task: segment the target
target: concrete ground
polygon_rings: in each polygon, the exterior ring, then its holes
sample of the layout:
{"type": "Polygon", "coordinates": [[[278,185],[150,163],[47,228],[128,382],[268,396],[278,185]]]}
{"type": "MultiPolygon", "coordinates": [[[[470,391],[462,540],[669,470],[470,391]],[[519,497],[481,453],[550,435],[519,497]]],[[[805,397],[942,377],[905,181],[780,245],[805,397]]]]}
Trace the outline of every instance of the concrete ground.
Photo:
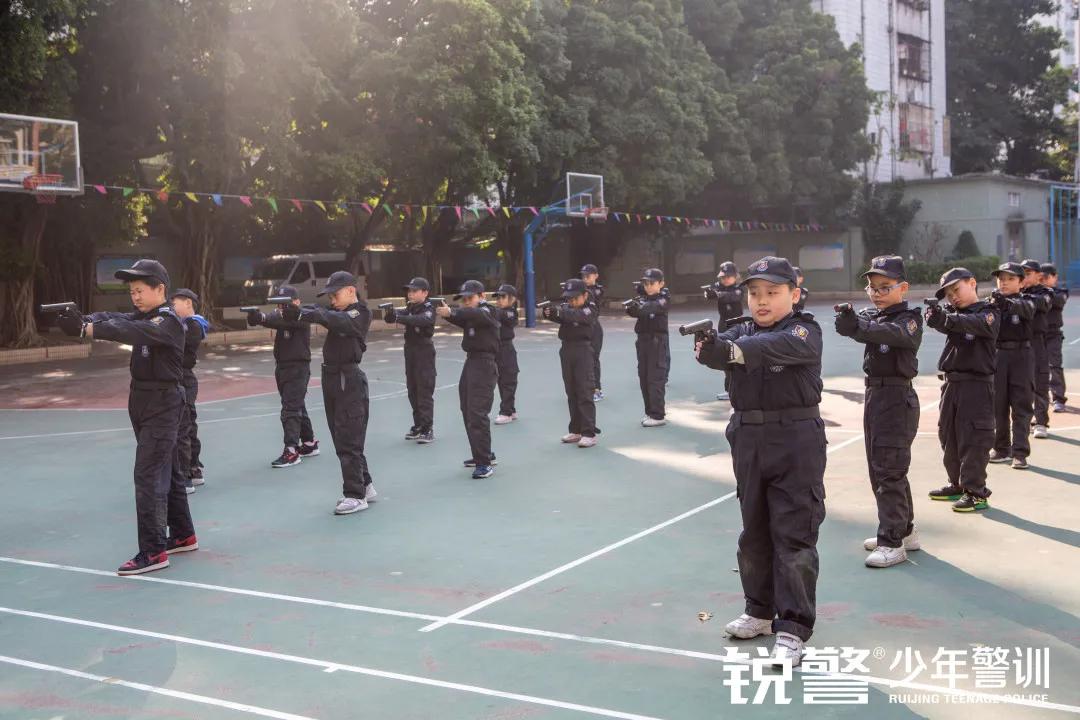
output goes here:
{"type": "MultiPolygon", "coordinates": [[[[236,346],[207,353],[201,361],[200,429],[207,482],[191,499],[201,550],[174,558],[170,569],[138,578],[116,578],[114,569],[135,552],[131,473],[134,444],[126,415],[127,364],[123,355],[0,369],[0,446],[4,452],[0,509],[0,718],[482,718],[491,719],[595,717],[689,719],[735,716],[786,717],[808,710],[816,717],[965,718],[976,703],[980,718],[1046,717],[1080,711],[1080,529],[1071,508],[1080,498],[1080,417],[1074,412],[1052,416],[1051,438],[1034,441],[1029,472],[991,465],[992,509],[981,515],[959,515],[925,497],[944,482],[936,430],[938,383],[932,372],[943,338],[929,331],[920,354],[922,419],[910,474],[924,549],[901,566],[878,572],[863,567],[862,540],[874,534],[876,517],[863,455],[861,348],[832,332],[831,309],[820,306],[825,334],[823,415],[828,425],[827,518],[821,530],[818,623],[811,645],[839,660],[784,679],[751,659],[770,642],[726,640],[722,625],[743,609],[734,551],[741,526],[724,428],[729,405],[714,400],[722,375],[695,364],[688,339],[673,333],[667,428],[642,429],[630,320],[606,316],[600,446],[586,451],[558,443],[568,421],[552,325],[519,332],[519,421],[492,430],[499,464],[494,478],[474,482],[460,464],[468,454],[455,389],[463,358],[456,329],[437,334],[436,443],[423,447],[401,439],[410,424],[398,335],[374,334],[364,364],[373,393],[367,450],[381,501],[357,516],[331,516],[341,485],[315,379],[307,400],[324,454],[287,470],[270,470],[282,442],[269,345],[236,346]],[[1000,677],[976,662],[993,655],[981,647],[999,649],[1000,677]],[[1036,678],[1036,658],[1050,663],[1036,678]]],[[[1066,344],[1080,339],[1080,309],[1068,308],[1066,344]]],[[[672,325],[714,315],[702,307],[678,310],[672,325]]],[[[1080,367],[1080,345],[1066,345],[1066,367],[1080,367]]],[[[1080,390],[1080,372],[1068,371],[1069,384],[1080,390]]]]}

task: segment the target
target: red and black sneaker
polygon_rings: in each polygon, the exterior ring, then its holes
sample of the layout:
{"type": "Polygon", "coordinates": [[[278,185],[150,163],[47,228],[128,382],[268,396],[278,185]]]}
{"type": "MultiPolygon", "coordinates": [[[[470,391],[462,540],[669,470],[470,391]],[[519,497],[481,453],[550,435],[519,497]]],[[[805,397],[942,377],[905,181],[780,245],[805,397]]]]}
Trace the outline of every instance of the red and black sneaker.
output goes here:
{"type": "Polygon", "coordinates": [[[301,457],[295,448],[285,448],[280,456],[271,463],[272,468],[283,468],[298,465],[301,461],[301,457]]]}
{"type": "Polygon", "coordinates": [[[199,549],[197,538],[194,534],[185,538],[168,538],[166,546],[166,554],[170,555],[176,553],[189,552],[199,549]]]}
{"type": "Polygon", "coordinates": [[[302,442],[298,449],[299,455],[303,458],[316,456],[320,454],[319,445],[317,440],[302,442]]]}
{"type": "Polygon", "coordinates": [[[139,552],[135,557],[125,563],[116,571],[119,576],[136,575],[150,572],[168,567],[170,563],[167,552],[152,554],[144,552],[139,552]]]}

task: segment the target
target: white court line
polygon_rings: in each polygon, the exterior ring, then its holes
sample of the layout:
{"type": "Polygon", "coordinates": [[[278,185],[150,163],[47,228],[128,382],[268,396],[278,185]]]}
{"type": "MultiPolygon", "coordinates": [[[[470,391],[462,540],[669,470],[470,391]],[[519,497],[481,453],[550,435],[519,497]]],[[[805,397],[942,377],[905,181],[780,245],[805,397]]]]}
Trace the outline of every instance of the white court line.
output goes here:
{"type": "MultiPolygon", "coordinates": [[[[98,434],[116,432],[131,431],[131,426],[125,427],[55,433],[49,433],[20,436],[0,436],[0,441],[11,440],[19,440],[58,437],[98,434]]],[[[273,412],[204,420],[199,419],[199,426],[226,422],[241,421],[270,417],[278,417],[281,412],[273,412]]],[[[372,396],[368,399],[372,401],[403,396],[408,393],[403,390],[372,396]]],[[[456,387],[457,383],[435,387],[435,391],[456,387]]],[[[320,403],[306,406],[311,409],[318,409],[324,406],[320,403]]]]}
{"type": "Polygon", "coordinates": [[[412,675],[270,651],[127,627],[12,608],[0,607],[0,612],[20,616],[164,640],[184,644],[321,668],[325,672],[350,672],[368,676],[464,692],[588,714],[625,720],[660,720],[655,717],[493,689],[412,675]]]}
{"type": "MultiPolygon", "coordinates": [[[[419,632],[431,632],[455,620],[459,620],[480,610],[587,562],[656,532],[723,502],[735,496],[737,492],[733,492],[699,506],[679,515],[556,568],[463,609],[438,621],[420,628],[419,632]]],[[[861,440],[864,435],[860,434],[838,444],[829,446],[826,450],[827,455],[861,440]]],[[[927,410],[937,405],[941,400],[936,400],[920,409],[927,410]]]]}
{"type": "MultiPolygon", "coordinates": [[[[323,667],[323,671],[329,673],[345,671],[488,695],[596,714],[634,720],[658,720],[644,716],[505,692],[360,667],[202,640],[42,613],[8,608],[0,606],[0,612],[154,638],[239,653],[323,667]]],[[[817,678],[838,679],[863,682],[892,689],[903,688],[961,697],[982,698],[999,703],[1025,706],[1080,714],[1080,706],[946,687],[874,676],[809,670],[800,667],[792,669],[797,673],[817,678]]],[[[639,650],[658,650],[688,657],[733,664],[752,665],[752,661],[733,658],[718,654],[679,650],[542,631],[534,632],[546,637],[601,642],[639,650]]],[[[457,624],[497,629],[512,627],[463,621],[457,624]]]]}
{"type": "Polygon", "coordinates": [[[114,677],[101,676],[77,670],[50,665],[8,656],[0,655],[0,662],[36,670],[57,673],[77,678],[169,697],[228,709],[278,720],[314,720],[312,717],[283,712],[246,704],[139,683],[127,681],[114,677]]]}
{"type": "Polygon", "coordinates": [[[1076,344],[1078,342],[1080,342],[1080,338],[1077,338],[1068,343],[1069,346],[1076,344]]]}

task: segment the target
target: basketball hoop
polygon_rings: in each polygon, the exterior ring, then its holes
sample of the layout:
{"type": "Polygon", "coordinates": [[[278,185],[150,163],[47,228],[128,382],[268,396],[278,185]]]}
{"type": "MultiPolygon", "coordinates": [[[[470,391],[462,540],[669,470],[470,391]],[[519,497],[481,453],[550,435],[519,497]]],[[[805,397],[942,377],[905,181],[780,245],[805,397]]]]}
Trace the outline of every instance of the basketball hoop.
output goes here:
{"type": "Polygon", "coordinates": [[[584,215],[587,225],[590,221],[602,223],[607,221],[608,215],[608,208],[606,207],[585,208],[584,215]]]}
{"type": "Polygon", "coordinates": [[[62,175],[48,174],[33,174],[26,177],[22,180],[23,187],[36,197],[36,201],[40,204],[56,204],[57,193],[53,191],[41,189],[48,187],[55,187],[61,185],[64,179],[62,175]]]}

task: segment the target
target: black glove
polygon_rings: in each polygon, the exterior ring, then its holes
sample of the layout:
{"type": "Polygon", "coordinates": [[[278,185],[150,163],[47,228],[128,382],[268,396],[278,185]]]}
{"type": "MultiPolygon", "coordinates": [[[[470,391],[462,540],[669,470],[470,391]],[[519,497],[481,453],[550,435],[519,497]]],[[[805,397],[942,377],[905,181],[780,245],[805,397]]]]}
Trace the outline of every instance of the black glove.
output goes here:
{"type": "Polygon", "coordinates": [[[1003,312],[1008,310],[1010,302],[1000,291],[996,290],[991,293],[990,304],[997,309],[1003,312]]]}
{"type": "Polygon", "coordinates": [[[555,313],[555,309],[553,306],[549,305],[543,308],[542,312],[543,318],[550,320],[554,319],[555,313]]]}
{"type": "Polygon", "coordinates": [[[396,322],[396,310],[393,308],[387,308],[384,312],[384,320],[387,324],[391,324],[396,322]]]}
{"type": "Polygon", "coordinates": [[[858,316],[852,308],[847,308],[836,315],[835,320],[835,329],[838,334],[849,337],[854,335],[858,328],[858,316]]]}
{"type": "Polygon", "coordinates": [[[246,321],[249,327],[252,327],[260,325],[265,321],[265,315],[260,311],[256,310],[247,313],[246,321]]]}
{"type": "Polygon", "coordinates": [[[76,312],[65,312],[58,317],[56,324],[61,330],[66,335],[74,337],[82,337],[84,333],[85,322],[82,316],[76,312]]]}
{"type": "Polygon", "coordinates": [[[928,327],[939,330],[945,327],[946,321],[946,311],[939,305],[928,307],[925,313],[925,320],[928,327]]]}
{"type": "Polygon", "coordinates": [[[281,310],[281,314],[284,320],[292,322],[298,321],[301,316],[301,308],[292,304],[284,306],[281,310]]]}

